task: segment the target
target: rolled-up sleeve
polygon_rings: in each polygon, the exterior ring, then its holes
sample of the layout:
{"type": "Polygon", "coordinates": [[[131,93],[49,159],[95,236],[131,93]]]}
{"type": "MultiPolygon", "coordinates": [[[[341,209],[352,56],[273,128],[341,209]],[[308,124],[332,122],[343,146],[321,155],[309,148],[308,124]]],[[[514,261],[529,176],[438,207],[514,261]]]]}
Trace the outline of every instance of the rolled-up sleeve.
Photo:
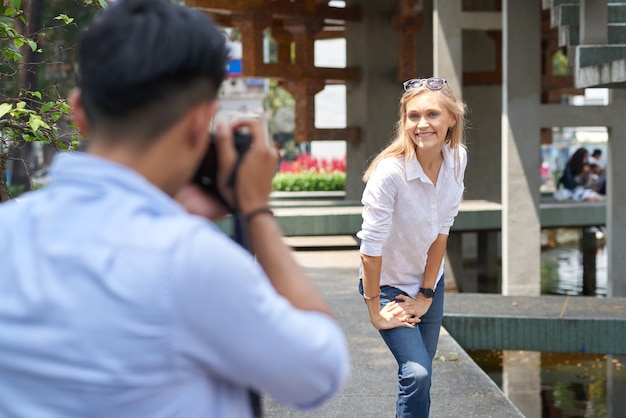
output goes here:
{"type": "Polygon", "coordinates": [[[394,169],[393,159],[388,159],[380,162],[378,166],[368,181],[364,191],[362,199],[363,209],[362,216],[363,220],[361,230],[357,233],[357,237],[361,239],[360,252],[369,256],[378,256],[382,255],[384,245],[390,232],[397,191],[397,180],[402,174],[401,170],[394,169]]]}
{"type": "Polygon", "coordinates": [[[452,204],[450,205],[445,218],[442,223],[442,227],[440,228],[439,233],[445,235],[449,235],[449,232],[459,211],[459,206],[465,189],[464,184],[464,175],[467,164],[467,152],[465,148],[458,146],[459,160],[458,172],[455,173],[455,180],[448,192],[453,195],[451,199],[452,204]]]}
{"type": "Polygon", "coordinates": [[[297,310],[272,287],[264,273],[249,254],[233,244],[228,237],[212,236],[198,236],[179,254],[181,262],[187,265],[185,276],[178,279],[172,287],[173,304],[177,325],[177,351],[183,361],[204,369],[210,376],[240,387],[248,387],[267,394],[279,402],[305,409],[317,406],[338,391],[347,380],[350,362],[346,339],[340,326],[335,320],[320,312],[297,310]]]}

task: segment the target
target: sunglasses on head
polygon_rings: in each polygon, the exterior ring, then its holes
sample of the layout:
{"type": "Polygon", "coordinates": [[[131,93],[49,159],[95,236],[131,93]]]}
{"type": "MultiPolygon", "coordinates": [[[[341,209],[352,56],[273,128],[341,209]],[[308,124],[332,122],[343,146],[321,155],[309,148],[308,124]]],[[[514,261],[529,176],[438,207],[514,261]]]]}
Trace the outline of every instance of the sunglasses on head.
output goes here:
{"type": "Polygon", "coordinates": [[[404,82],[403,85],[405,92],[410,90],[419,88],[424,85],[431,90],[441,90],[447,82],[447,80],[440,78],[434,77],[429,78],[424,78],[412,79],[404,82]]]}

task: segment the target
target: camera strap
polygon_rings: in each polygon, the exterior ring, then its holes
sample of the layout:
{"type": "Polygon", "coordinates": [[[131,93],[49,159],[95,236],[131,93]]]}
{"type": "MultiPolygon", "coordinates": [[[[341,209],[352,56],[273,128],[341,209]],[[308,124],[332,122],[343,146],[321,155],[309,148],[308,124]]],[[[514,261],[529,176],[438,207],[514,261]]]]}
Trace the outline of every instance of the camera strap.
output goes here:
{"type": "MultiPolygon", "coordinates": [[[[238,153],[238,156],[230,176],[227,182],[227,186],[233,190],[234,207],[234,211],[233,208],[228,208],[231,212],[233,221],[233,239],[242,247],[252,253],[249,242],[249,237],[246,220],[239,210],[239,206],[238,202],[236,189],[238,170],[243,157],[243,153],[238,153]]],[[[249,399],[253,415],[254,418],[262,418],[263,414],[261,399],[261,396],[256,392],[252,390],[249,390],[249,399]]]]}
{"type": "MultiPolygon", "coordinates": [[[[246,220],[238,210],[232,213],[234,240],[245,249],[252,253],[249,243],[249,238],[246,220]]],[[[261,396],[256,392],[252,390],[249,390],[249,399],[253,415],[254,418],[262,418],[263,414],[261,399],[261,396]]]]}

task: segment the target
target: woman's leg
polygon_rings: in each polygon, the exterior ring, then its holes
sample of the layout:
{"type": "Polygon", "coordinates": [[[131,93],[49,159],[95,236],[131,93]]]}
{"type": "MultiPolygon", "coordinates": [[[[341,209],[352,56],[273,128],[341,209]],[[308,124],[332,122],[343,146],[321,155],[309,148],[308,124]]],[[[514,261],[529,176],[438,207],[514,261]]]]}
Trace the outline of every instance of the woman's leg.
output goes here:
{"type": "MultiPolygon", "coordinates": [[[[422,318],[422,322],[414,328],[404,327],[379,331],[382,337],[394,356],[398,364],[398,396],[396,414],[397,418],[421,418],[428,417],[430,406],[430,392],[432,368],[432,360],[436,352],[440,327],[443,314],[443,280],[440,280],[436,290],[434,299],[430,309],[422,318]]],[[[381,308],[387,303],[395,299],[397,295],[405,293],[398,289],[388,286],[381,286],[381,308]]]]}

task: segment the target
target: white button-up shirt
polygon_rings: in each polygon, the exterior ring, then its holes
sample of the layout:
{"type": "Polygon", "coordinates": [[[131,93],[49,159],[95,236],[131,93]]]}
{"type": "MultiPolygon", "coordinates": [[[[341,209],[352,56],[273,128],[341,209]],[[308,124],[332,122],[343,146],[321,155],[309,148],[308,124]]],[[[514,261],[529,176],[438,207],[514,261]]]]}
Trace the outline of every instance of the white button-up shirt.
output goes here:
{"type": "MultiPolygon", "coordinates": [[[[445,145],[443,152],[443,161],[435,187],[415,157],[406,164],[404,158],[387,158],[381,161],[369,179],[362,197],[363,211],[363,219],[362,228],[357,235],[361,240],[360,252],[369,256],[382,256],[381,286],[386,285],[397,287],[412,297],[416,297],[423,280],[429,248],[440,234],[448,235],[458,210],[464,189],[464,174],[467,163],[467,153],[464,147],[458,146],[458,164],[455,166],[455,151],[445,145]]],[[[437,280],[442,276],[444,265],[442,260],[437,280]]]]}

